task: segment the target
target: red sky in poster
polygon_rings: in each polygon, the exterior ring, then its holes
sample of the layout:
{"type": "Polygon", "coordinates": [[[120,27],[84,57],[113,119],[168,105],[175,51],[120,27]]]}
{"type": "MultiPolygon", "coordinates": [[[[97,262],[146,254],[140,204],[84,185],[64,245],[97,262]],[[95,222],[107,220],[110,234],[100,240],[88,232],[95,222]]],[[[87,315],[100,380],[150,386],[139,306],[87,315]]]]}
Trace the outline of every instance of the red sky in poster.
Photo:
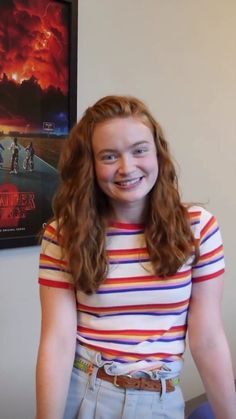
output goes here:
{"type": "Polygon", "coordinates": [[[37,80],[42,89],[46,89],[51,85],[61,90],[64,94],[68,94],[68,58],[67,54],[68,48],[67,17],[66,9],[65,5],[44,0],[1,0],[0,7],[0,80],[6,74],[7,78],[14,80],[18,83],[28,79],[33,75],[37,80]]]}
{"type": "Polygon", "coordinates": [[[60,133],[68,131],[68,101],[69,79],[68,35],[69,15],[68,4],[59,1],[37,0],[0,0],[0,125],[0,132],[8,133],[12,131],[23,132],[38,132],[42,129],[44,121],[51,121],[60,133]]]}

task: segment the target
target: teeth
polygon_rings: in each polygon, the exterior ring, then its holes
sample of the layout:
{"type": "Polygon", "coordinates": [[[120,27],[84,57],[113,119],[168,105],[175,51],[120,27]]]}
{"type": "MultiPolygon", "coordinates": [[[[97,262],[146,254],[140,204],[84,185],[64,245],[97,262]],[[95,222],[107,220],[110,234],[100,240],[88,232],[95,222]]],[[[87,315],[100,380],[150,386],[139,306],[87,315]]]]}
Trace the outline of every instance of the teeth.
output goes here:
{"type": "Polygon", "coordinates": [[[140,178],[136,178],[136,179],[129,180],[117,182],[115,182],[121,186],[129,186],[135,184],[140,181],[140,178]]]}

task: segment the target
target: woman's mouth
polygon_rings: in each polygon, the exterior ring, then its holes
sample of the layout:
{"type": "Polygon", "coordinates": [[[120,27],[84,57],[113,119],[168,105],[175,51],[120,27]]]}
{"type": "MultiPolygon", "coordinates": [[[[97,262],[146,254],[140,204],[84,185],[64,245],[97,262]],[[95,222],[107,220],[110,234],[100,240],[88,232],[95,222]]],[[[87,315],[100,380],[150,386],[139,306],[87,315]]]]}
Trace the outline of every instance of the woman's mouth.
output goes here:
{"type": "Polygon", "coordinates": [[[139,185],[143,178],[144,177],[137,177],[139,178],[130,179],[119,181],[114,182],[116,185],[120,187],[125,189],[126,188],[131,188],[136,186],[139,185]]]}

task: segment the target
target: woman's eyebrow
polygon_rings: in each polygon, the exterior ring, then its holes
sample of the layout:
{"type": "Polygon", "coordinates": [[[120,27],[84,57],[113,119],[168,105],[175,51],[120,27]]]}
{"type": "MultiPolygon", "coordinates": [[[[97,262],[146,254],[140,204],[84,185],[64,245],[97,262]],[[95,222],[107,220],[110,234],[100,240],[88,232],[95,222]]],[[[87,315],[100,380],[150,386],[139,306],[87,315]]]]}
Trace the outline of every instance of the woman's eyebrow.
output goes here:
{"type": "MultiPolygon", "coordinates": [[[[141,145],[146,145],[150,144],[149,141],[145,140],[140,140],[142,141],[138,141],[132,144],[127,148],[130,149],[131,149],[141,145]]],[[[115,148],[105,148],[101,150],[96,154],[98,155],[109,152],[115,152],[119,151],[115,148]]]]}
{"type": "Polygon", "coordinates": [[[105,148],[103,149],[99,151],[98,151],[97,155],[103,154],[104,153],[113,152],[117,152],[117,149],[113,148],[105,148]]]}
{"type": "Polygon", "coordinates": [[[146,144],[150,144],[148,140],[143,140],[139,141],[131,145],[131,147],[133,147],[144,144],[145,145],[146,144]]]}

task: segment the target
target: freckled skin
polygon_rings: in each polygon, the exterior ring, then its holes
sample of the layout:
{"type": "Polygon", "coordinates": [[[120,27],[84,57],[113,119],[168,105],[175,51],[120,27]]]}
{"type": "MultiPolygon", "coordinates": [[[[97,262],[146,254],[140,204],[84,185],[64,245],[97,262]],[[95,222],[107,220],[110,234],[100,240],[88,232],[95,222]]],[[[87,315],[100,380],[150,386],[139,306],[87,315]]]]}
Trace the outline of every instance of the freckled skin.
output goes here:
{"type": "Polygon", "coordinates": [[[111,204],[115,213],[129,211],[135,213],[135,219],[141,219],[146,207],[147,199],[148,194],[155,184],[158,176],[158,163],[155,145],[152,132],[148,126],[138,119],[130,117],[128,118],[115,118],[98,124],[95,128],[92,140],[92,144],[95,160],[95,171],[98,184],[105,194],[110,198],[111,204]]]}

